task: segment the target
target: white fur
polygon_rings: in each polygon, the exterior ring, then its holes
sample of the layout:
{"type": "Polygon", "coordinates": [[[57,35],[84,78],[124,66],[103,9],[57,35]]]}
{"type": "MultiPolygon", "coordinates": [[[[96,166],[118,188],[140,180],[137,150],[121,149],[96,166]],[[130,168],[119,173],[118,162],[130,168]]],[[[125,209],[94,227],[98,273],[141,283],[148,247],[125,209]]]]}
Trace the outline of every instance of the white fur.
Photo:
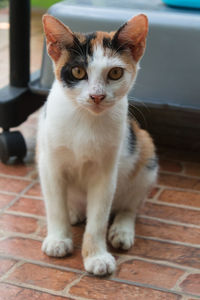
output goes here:
{"type": "Polygon", "coordinates": [[[89,65],[88,74],[88,82],[83,81],[69,94],[69,90],[56,80],[49,95],[46,110],[46,116],[41,115],[38,133],[38,161],[40,177],[46,205],[48,228],[48,235],[43,244],[42,250],[51,256],[63,256],[72,252],[73,247],[72,242],[70,223],[74,224],[83,220],[87,214],[87,222],[83,244],[83,248],[89,247],[88,253],[84,258],[85,269],[89,272],[99,275],[103,275],[114,272],[115,267],[114,258],[106,251],[106,230],[111,209],[117,213],[109,232],[109,239],[113,247],[131,248],[134,238],[134,221],[136,209],[145,196],[149,187],[155,180],[156,174],[143,170],[132,183],[128,176],[138,158],[140,149],[130,156],[128,149],[128,141],[129,131],[127,119],[128,103],[126,95],[132,84],[131,74],[126,70],[126,66],[119,57],[110,58],[104,54],[101,48],[97,47],[93,60],[89,65]],[[125,69],[123,78],[115,82],[106,83],[106,78],[110,68],[119,66],[125,69]],[[97,112],[89,99],[90,93],[102,93],[107,95],[102,104],[102,108],[97,112]],[[95,242],[95,253],[87,243],[88,236],[95,242]]]}

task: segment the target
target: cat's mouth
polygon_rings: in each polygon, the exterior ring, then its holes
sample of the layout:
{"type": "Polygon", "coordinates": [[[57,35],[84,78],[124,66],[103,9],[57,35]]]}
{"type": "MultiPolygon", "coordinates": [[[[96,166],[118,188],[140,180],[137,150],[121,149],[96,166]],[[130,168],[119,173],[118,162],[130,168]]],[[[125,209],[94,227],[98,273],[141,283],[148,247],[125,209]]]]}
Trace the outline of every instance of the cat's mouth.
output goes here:
{"type": "Polygon", "coordinates": [[[102,103],[100,104],[90,103],[86,105],[83,106],[92,113],[99,114],[105,111],[113,106],[113,103],[102,103]]]}

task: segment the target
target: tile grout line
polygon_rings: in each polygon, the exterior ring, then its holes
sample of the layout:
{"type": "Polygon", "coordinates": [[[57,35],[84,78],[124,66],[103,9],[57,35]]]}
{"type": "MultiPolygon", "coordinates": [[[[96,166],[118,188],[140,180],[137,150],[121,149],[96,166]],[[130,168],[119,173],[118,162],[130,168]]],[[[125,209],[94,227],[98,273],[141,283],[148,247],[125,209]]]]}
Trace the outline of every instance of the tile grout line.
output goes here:
{"type": "Polygon", "coordinates": [[[200,190],[198,190],[190,188],[191,189],[187,188],[177,187],[169,185],[159,184],[158,182],[157,187],[159,188],[163,188],[169,190],[179,191],[186,192],[195,193],[199,195],[200,194],[200,190]]]}
{"type": "Polygon", "coordinates": [[[197,225],[188,223],[184,223],[176,221],[173,221],[165,219],[159,219],[161,218],[146,215],[138,214],[136,218],[137,220],[137,218],[141,218],[145,219],[158,221],[158,222],[170,225],[173,225],[182,227],[193,228],[200,229],[200,225],[197,225]]]}
{"type": "Polygon", "coordinates": [[[14,255],[4,255],[0,254],[0,256],[1,258],[10,259],[21,261],[24,263],[28,263],[44,267],[56,269],[63,271],[66,271],[82,275],[83,274],[85,274],[85,271],[73,268],[68,267],[64,267],[59,265],[49,263],[36,260],[31,259],[27,259],[23,257],[19,257],[14,255]]]}
{"type": "Polygon", "coordinates": [[[86,274],[86,272],[85,272],[82,274],[77,278],[70,283],[63,289],[62,294],[62,295],[67,297],[68,296],[73,297],[72,293],[71,295],[70,293],[70,289],[75,285],[80,282],[80,281],[86,274]]]}
{"type": "Polygon", "coordinates": [[[17,194],[15,198],[12,200],[5,206],[4,207],[1,211],[0,214],[2,214],[9,208],[18,200],[22,197],[22,194],[23,196],[25,192],[26,193],[35,183],[35,181],[31,181],[33,182],[29,182],[31,183],[25,187],[21,192],[17,194]]]}
{"type": "MultiPolygon", "coordinates": [[[[155,241],[158,242],[169,243],[169,244],[181,246],[193,248],[200,249],[200,244],[195,244],[178,241],[175,240],[163,239],[159,237],[147,236],[139,234],[141,235],[138,235],[138,234],[134,237],[142,239],[155,241]]],[[[29,239],[37,241],[42,241],[44,238],[37,235],[37,229],[35,232],[26,234],[26,233],[3,231],[7,234],[6,238],[9,238],[16,237],[29,239]]]]}
{"type": "Polygon", "coordinates": [[[38,179],[38,176],[31,177],[34,175],[38,174],[37,168],[37,164],[35,163],[33,163],[33,167],[32,170],[29,171],[25,176],[25,178],[32,179],[30,180],[34,180],[38,179]]]}
{"type": "Polygon", "coordinates": [[[18,176],[6,174],[0,173],[0,178],[16,179],[18,180],[27,181],[31,181],[31,179],[27,178],[26,179],[26,175],[24,176],[18,176]]]}
{"type": "Polygon", "coordinates": [[[17,193],[7,191],[4,191],[0,190],[0,194],[4,195],[15,196],[19,194],[17,193]]]}
{"type": "Polygon", "coordinates": [[[122,257],[126,257],[126,261],[137,260],[145,262],[149,262],[149,263],[161,265],[167,267],[173,268],[181,270],[185,272],[189,272],[193,274],[194,273],[200,274],[200,269],[195,269],[197,268],[190,267],[186,265],[181,265],[176,263],[163,260],[159,260],[147,258],[139,256],[132,255],[134,256],[123,254],[118,254],[118,256],[122,257]]]}
{"type": "MultiPolygon", "coordinates": [[[[25,284],[27,283],[14,282],[10,280],[6,280],[7,277],[18,267],[24,264],[26,262],[22,261],[20,261],[14,265],[6,274],[4,279],[4,275],[1,279],[1,283],[2,282],[23,287],[25,287],[36,290],[62,296],[70,297],[74,297],[73,295],[69,293],[71,287],[73,286],[80,281],[82,277],[87,276],[93,277],[93,276],[84,272],[76,279],[71,283],[63,290],[58,292],[54,290],[51,290],[33,285],[25,284]]],[[[173,289],[168,289],[148,284],[132,281],[115,278],[109,278],[110,281],[127,284],[133,286],[137,286],[151,289],[174,294],[183,295],[194,296],[194,295],[180,291],[177,291],[173,289]]],[[[86,298],[79,297],[76,299],[84,299],[86,298]]],[[[64,270],[67,271],[69,270],[64,270]]]]}
{"type": "Polygon", "coordinates": [[[44,201],[44,198],[43,197],[39,197],[30,195],[26,195],[26,194],[22,197],[25,198],[26,198],[34,200],[39,200],[44,201]]]}
{"type": "MultiPolygon", "coordinates": [[[[113,255],[117,255],[122,260],[118,264],[119,267],[121,263],[127,262],[125,261],[137,260],[151,263],[156,265],[160,265],[164,266],[181,270],[185,272],[188,272],[192,274],[200,274],[200,269],[199,269],[185,265],[178,264],[176,263],[163,260],[159,260],[142,257],[141,256],[122,254],[112,253],[113,255]]],[[[81,270],[73,268],[63,266],[51,263],[26,258],[14,255],[8,255],[1,253],[0,258],[7,259],[13,259],[18,261],[21,260],[21,261],[46,267],[49,267],[65,271],[70,271],[79,274],[83,274],[86,272],[83,270],[81,270]]]]}
{"type": "Polygon", "coordinates": [[[3,280],[5,281],[1,281],[4,283],[16,286],[30,289],[36,291],[47,293],[51,295],[58,296],[62,296],[60,291],[52,290],[45,288],[35,285],[33,285],[21,282],[9,280],[3,280]]]}
{"type": "Polygon", "coordinates": [[[147,284],[139,282],[126,280],[116,278],[110,279],[115,282],[120,283],[128,284],[128,285],[140,287],[154,290],[162,292],[174,294],[174,295],[187,296],[185,295],[192,297],[190,296],[195,296],[192,294],[178,291],[172,290],[174,289],[169,289],[156,286],[149,284],[147,284]]]}
{"type": "Polygon", "coordinates": [[[1,275],[0,282],[4,282],[10,274],[14,272],[17,268],[24,264],[24,262],[22,261],[17,261],[5,274],[4,273],[2,277],[1,275]]]}
{"type": "Polygon", "coordinates": [[[153,203],[157,202],[160,195],[162,193],[165,188],[164,187],[160,187],[160,189],[157,185],[156,183],[155,188],[158,188],[158,190],[154,196],[153,198],[147,198],[144,203],[144,205],[147,200],[152,200],[153,203]]]}
{"type": "Polygon", "coordinates": [[[17,216],[25,217],[29,218],[33,218],[39,220],[45,221],[46,219],[46,217],[44,216],[34,214],[26,213],[20,211],[8,210],[9,211],[5,210],[4,213],[7,214],[17,216]]]}
{"type": "Polygon", "coordinates": [[[157,242],[161,242],[168,243],[174,245],[189,247],[193,248],[200,249],[200,244],[195,244],[187,243],[179,241],[174,240],[164,239],[157,237],[149,236],[137,235],[134,237],[139,238],[140,238],[148,240],[152,240],[157,242]]]}
{"type": "MultiPolygon", "coordinates": [[[[184,246],[184,247],[200,249],[200,245],[198,244],[185,243],[185,242],[178,241],[166,239],[164,239],[157,237],[149,236],[137,235],[134,237],[147,240],[151,240],[156,242],[160,242],[167,243],[173,245],[184,246]]],[[[6,232],[7,236],[4,236],[3,239],[14,237],[15,238],[23,238],[37,241],[41,242],[43,239],[43,237],[41,237],[37,236],[37,230],[36,232],[29,234],[20,233],[16,232],[6,232]]],[[[118,255],[117,252],[116,255],[118,255]]]]}
{"type": "Polygon", "coordinates": [[[189,272],[187,271],[181,276],[180,276],[173,287],[173,289],[177,289],[175,290],[182,292],[180,285],[188,276],[188,275],[193,274],[193,272],[189,272]]]}
{"type": "Polygon", "coordinates": [[[159,174],[163,174],[174,175],[182,177],[186,177],[190,179],[195,179],[200,180],[200,177],[198,176],[188,175],[174,172],[166,171],[162,170],[164,171],[160,171],[159,174]]]}
{"type": "Polygon", "coordinates": [[[23,288],[24,288],[38,292],[46,293],[47,294],[53,296],[58,296],[63,298],[63,300],[67,297],[73,300],[91,300],[91,297],[90,299],[86,298],[84,298],[76,296],[70,296],[72,295],[64,296],[62,295],[62,291],[60,291],[52,290],[37,286],[29,284],[17,282],[11,281],[5,281],[1,283],[3,283],[18,287],[23,288]]]}
{"type": "Polygon", "coordinates": [[[165,206],[175,207],[178,208],[182,208],[191,210],[198,211],[200,212],[200,207],[189,206],[187,205],[172,203],[163,201],[159,201],[155,202],[150,200],[151,199],[149,199],[145,201],[153,204],[157,204],[165,206]]]}
{"type": "Polygon", "coordinates": [[[30,239],[36,241],[42,242],[44,238],[37,235],[37,229],[35,232],[26,234],[26,233],[13,232],[5,231],[4,230],[5,235],[5,239],[13,238],[17,238],[30,239]]]}

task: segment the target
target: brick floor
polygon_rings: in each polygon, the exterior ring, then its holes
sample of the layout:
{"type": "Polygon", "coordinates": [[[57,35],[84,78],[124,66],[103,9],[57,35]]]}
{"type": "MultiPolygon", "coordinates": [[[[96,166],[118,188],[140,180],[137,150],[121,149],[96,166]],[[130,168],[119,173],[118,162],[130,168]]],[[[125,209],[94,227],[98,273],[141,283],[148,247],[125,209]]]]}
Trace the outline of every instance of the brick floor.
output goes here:
{"type": "MultiPolygon", "coordinates": [[[[8,166],[0,164],[0,300],[23,299],[59,300],[64,299],[75,299],[144,300],[165,300],[192,300],[200,298],[200,158],[198,154],[170,149],[158,149],[160,160],[160,176],[157,184],[151,192],[144,206],[140,209],[136,223],[136,237],[134,246],[128,251],[124,252],[111,249],[117,260],[117,271],[111,277],[103,278],[96,278],[88,275],[84,270],[81,255],[81,246],[84,224],[73,228],[75,249],[72,255],[63,259],[49,258],[41,252],[41,243],[46,233],[45,212],[40,184],[35,173],[34,159],[26,159],[24,164],[14,163],[8,166]]],[[[34,153],[37,113],[29,118],[20,128],[25,135],[29,150],[34,153]]],[[[32,53],[41,53],[42,45],[40,14],[33,14],[32,25],[32,53]]],[[[5,69],[0,75],[0,85],[4,85],[6,81],[6,69],[7,65],[2,61],[6,59],[6,32],[0,33],[5,39],[0,48],[0,61],[5,69]]],[[[40,55],[32,55],[32,71],[40,66],[40,55]]],[[[0,10],[0,22],[7,22],[7,13],[5,9],[3,14],[0,10]]]]}

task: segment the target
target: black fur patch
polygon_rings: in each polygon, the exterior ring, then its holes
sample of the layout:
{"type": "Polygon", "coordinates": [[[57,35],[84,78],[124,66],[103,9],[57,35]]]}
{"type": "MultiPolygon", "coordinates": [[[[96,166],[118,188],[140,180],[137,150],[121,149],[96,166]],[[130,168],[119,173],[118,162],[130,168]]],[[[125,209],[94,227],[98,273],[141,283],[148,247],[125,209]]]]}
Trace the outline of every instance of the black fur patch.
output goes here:
{"type": "Polygon", "coordinates": [[[125,45],[121,45],[118,39],[119,34],[122,29],[123,29],[126,24],[126,22],[124,25],[120,27],[118,31],[117,31],[112,39],[108,37],[103,38],[103,46],[104,48],[108,48],[117,52],[121,52],[125,50],[126,49],[125,45]]]}
{"type": "Polygon", "coordinates": [[[129,127],[129,150],[130,154],[133,154],[135,150],[137,141],[135,133],[131,125],[129,127]]]}
{"type": "Polygon", "coordinates": [[[149,170],[153,170],[158,167],[158,157],[156,156],[150,159],[149,160],[146,166],[147,169],[149,170]]]}
{"type": "MultiPolygon", "coordinates": [[[[66,49],[68,50],[70,55],[68,61],[65,66],[61,69],[61,78],[64,83],[69,87],[73,88],[74,86],[80,82],[81,81],[77,79],[73,76],[71,71],[73,67],[79,66],[85,68],[83,69],[87,69],[88,61],[87,57],[92,55],[91,48],[91,40],[96,38],[96,32],[85,35],[86,39],[83,43],[80,42],[76,36],[74,36],[74,42],[72,47],[66,49]]],[[[82,79],[83,80],[87,79],[87,75],[82,79]]]]}
{"type": "Polygon", "coordinates": [[[119,34],[123,28],[128,24],[126,23],[122,25],[115,34],[112,40],[112,45],[114,49],[118,52],[120,52],[126,49],[127,48],[125,44],[123,45],[120,44],[119,39],[119,34]]]}
{"type": "Polygon", "coordinates": [[[112,49],[112,42],[110,37],[104,37],[103,40],[103,47],[106,48],[112,49]]]}

